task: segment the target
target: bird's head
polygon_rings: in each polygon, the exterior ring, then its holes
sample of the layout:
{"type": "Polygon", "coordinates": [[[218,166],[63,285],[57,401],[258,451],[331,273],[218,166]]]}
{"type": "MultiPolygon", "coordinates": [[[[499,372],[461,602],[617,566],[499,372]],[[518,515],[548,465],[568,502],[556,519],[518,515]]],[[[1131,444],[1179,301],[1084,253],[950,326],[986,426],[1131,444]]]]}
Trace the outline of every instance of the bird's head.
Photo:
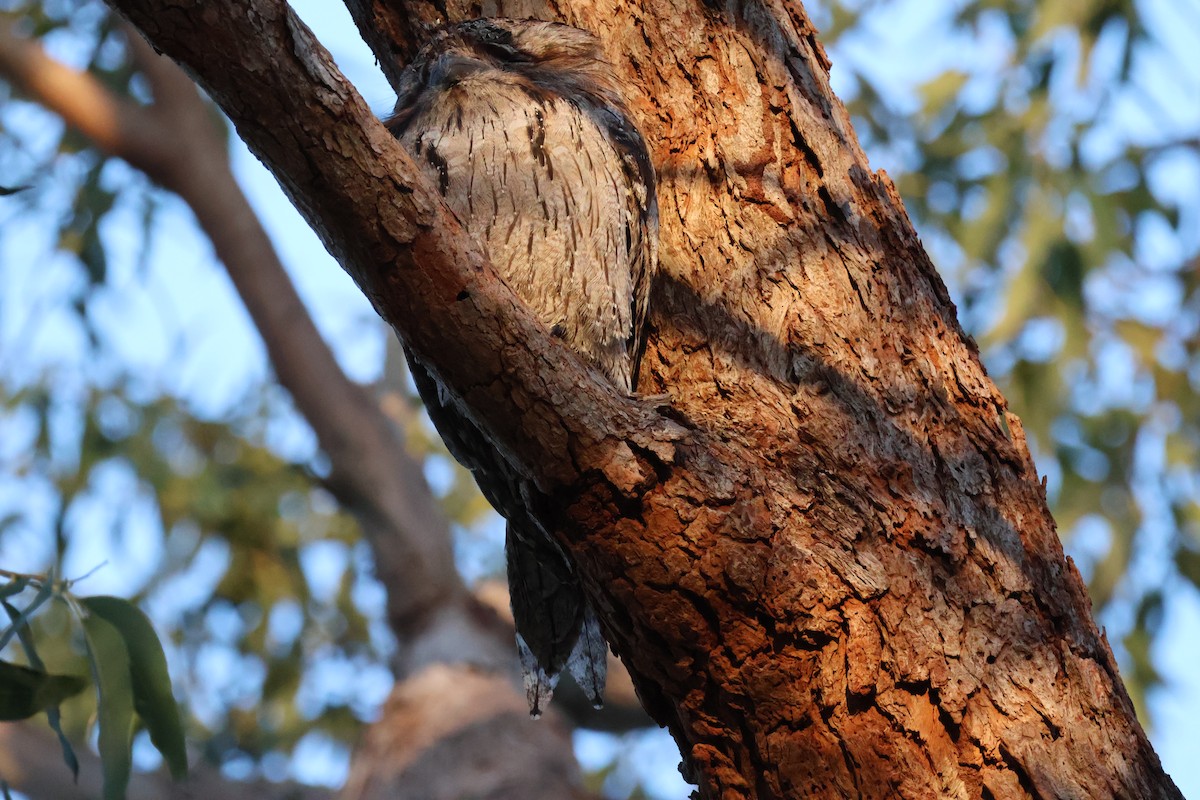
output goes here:
{"type": "Polygon", "coordinates": [[[394,132],[400,133],[427,102],[466,81],[482,80],[517,85],[540,101],[560,97],[591,102],[598,106],[621,104],[621,95],[611,68],[605,60],[596,38],[583,30],[559,23],[501,18],[472,20],[442,29],[414,58],[403,73],[394,117],[388,123],[394,132]]]}

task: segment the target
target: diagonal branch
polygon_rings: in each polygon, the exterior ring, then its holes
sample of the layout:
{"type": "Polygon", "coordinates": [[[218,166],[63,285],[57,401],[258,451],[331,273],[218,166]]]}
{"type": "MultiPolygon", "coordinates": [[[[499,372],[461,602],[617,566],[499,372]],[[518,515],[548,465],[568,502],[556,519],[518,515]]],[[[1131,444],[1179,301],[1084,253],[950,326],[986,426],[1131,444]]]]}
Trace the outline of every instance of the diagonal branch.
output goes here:
{"type": "Polygon", "coordinates": [[[361,36],[375,54],[379,66],[393,89],[398,89],[400,73],[422,43],[428,39],[433,30],[448,21],[443,13],[433,5],[405,8],[399,3],[378,2],[378,0],[345,0],[345,5],[357,26],[361,36]]]}
{"type": "MultiPolygon", "coordinates": [[[[500,280],[407,155],[333,65],[327,53],[285,3],[269,0],[252,3],[247,26],[230,26],[223,14],[236,11],[229,2],[203,4],[212,13],[160,15],[155,3],[113,2],[162,50],[183,63],[222,107],[236,112],[231,118],[248,145],[275,173],[286,192],[379,311],[481,425],[485,425],[512,468],[543,485],[569,485],[582,470],[566,439],[524,430],[524,423],[539,424],[545,409],[516,409],[513,394],[549,404],[567,428],[602,407],[617,428],[656,427],[653,410],[618,396],[538,323],[500,280]]],[[[175,3],[177,11],[200,9],[194,2],[175,3]]],[[[593,448],[604,436],[592,437],[586,444],[593,448]]]]}
{"type": "Polygon", "coordinates": [[[155,150],[162,131],[152,112],[127,99],[116,97],[92,77],[72,69],[49,57],[37,44],[16,34],[13,29],[15,21],[0,16],[0,73],[42,104],[62,117],[67,124],[77,129],[105,152],[123,158],[135,157],[146,149],[155,150]]]}
{"type": "MultiPolygon", "coordinates": [[[[567,733],[557,724],[531,728],[525,716],[523,696],[515,690],[511,624],[466,592],[451,559],[449,526],[425,484],[420,465],[406,454],[400,436],[366,392],[344,375],[302,304],[265,233],[231,174],[226,148],[215,114],[183,72],[136,35],[129,38],[130,55],[152,88],[153,102],[145,107],[115,95],[92,78],[49,59],[37,45],[0,29],[0,72],[32,98],[62,115],[108,154],[121,156],[187,201],[210,239],[263,337],[278,378],[312,426],[333,468],[328,483],[345,507],[357,514],[374,554],[377,574],[388,588],[389,618],[400,642],[399,677],[406,677],[352,765],[352,778],[341,797],[377,797],[383,792],[431,790],[429,766],[447,758],[466,772],[447,774],[443,783],[468,776],[473,790],[515,783],[535,773],[546,778],[527,797],[563,797],[574,790],[577,774],[567,733]],[[455,701],[475,706],[451,728],[438,727],[446,701],[435,692],[437,676],[462,672],[455,701]],[[526,743],[522,759],[509,759],[503,771],[489,765],[490,752],[480,742],[526,743]],[[370,742],[391,736],[387,754],[377,759],[370,742]],[[463,692],[468,681],[479,688],[473,696],[463,692]],[[375,780],[386,770],[386,784],[375,780]]],[[[68,771],[47,768],[45,776],[7,768],[4,775],[34,796],[69,796],[56,788],[68,771]]],[[[0,760],[40,747],[37,731],[24,728],[1,743],[0,760]]],[[[130,792],[167,793],[154,778],[133,784],[130,792]]],[[[215,794],[258,791],[252,786],[226,786],[215,794]]],[[[220,776],[200,776],[204,782],[185,791],[194,792],[220,776]]]]}

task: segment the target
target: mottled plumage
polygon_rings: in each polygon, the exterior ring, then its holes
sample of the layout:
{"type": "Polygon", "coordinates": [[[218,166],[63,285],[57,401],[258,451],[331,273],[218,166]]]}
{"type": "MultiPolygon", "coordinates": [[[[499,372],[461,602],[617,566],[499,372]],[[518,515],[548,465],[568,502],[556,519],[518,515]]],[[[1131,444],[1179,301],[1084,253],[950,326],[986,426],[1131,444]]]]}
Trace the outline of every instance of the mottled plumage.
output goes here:
{"type": "MultiPolygon", "coordinates": [[[[657,217],[654,174],[644,142],[625,108],[616,78],[591,35],[563,24],[483,18],[444,29],[417,55],[404,74],[395,113],[387,125],[421,164],[468,231],[479,240],[501,277],[547,326],[618,387],[634,390],[650,281],[656,267],[657,217]]],[[[603,687],[605,647],[598,625],[581,592],[575,573],[560,547],[503,497],[499,499],[510,524],[506,543],[510,588],[531,711],[536,715],[550,698],[558,673],[566,666],[598,704],[603,687]]],[[[451,451],[471,467],[477,433],[437,396],[436,385],[417,365],[417,384],[451,451]]],[[[480,484],[493,502],[506,491],[480,484]]]]}

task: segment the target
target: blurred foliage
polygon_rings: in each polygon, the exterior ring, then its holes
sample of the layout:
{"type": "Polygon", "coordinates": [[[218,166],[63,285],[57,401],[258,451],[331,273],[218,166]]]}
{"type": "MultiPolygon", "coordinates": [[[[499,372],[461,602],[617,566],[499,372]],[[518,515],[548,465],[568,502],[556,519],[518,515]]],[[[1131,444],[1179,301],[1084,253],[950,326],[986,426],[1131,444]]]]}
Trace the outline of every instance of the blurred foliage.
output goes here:
{"type": "MultiPolygon", "coordinates": [[[[834,61],[834,73],[873,164],[891,173],[1014,412],[1022,417],[1068,547],[1087,578],[1136,700],[1158,679],[1150,654],[1172,590],[1200,583],[1200,509],[1196,503],[1200,365],[1196,350],[1200,132],[1179,121],[1178,97],[1196,96],[1198,79],[1176,44],[1161,40],[1162,0],[978,0],[936,5],[912,0],[823,0],[808,3],[834,61]],[[887,43],[902,30],[913,38],[889,61],[887,43]]],[[[309,448],[282,446],[303,424],[276,389],[253,380],[229,407],[198,409],[177,382],[154,378],[129,354],[160,346],[164,366],[196,358],[178,309],[166,308],[154,282],[189,282],[210,265],[163,264],[156,243],[179,234],[173,201],[123,164],[100,157],[50,114],[16,97],[0,82],[0,186],[22,190],[0,195],[0,554],[32,571],[109,557],[98,578],[114,572],[169,639],[167,649],[191,740],[237,775],[259,768],[270,774],[314,732],[346,747],[386,692],[390,649],[381,594],[356,527],[322,487],[323,459],[309,448]],[[161,335],[143,330],[131,346],[112,299],[140,292],[161,312],[161,335]],[[147,552],[153,565],[139,573],[128,565],[147,552]]],[[[74,66],[88,69],[115,92],[145,100],[145,86],[126,64],[121,37],[98,2],[0,2],[0,10],[74,66]]],[[[389,366],[385,407],[405,428],[448,514],[463,530],[480,520],[486,506],[418,416],[416,402],[389,366]]],[[[34,620],[40,653],[54,674],[85,674],[84,648],[57,604],[34,620]]],[[[63,727],[78,740],[96,706],[86,692],[63,702],[63,727]]],[[[467,571],[500,570],[498,543],[461,550],[467,571]]],[[[1200,31],[1200,10],[1181,3],[1175,23],[1200,31]]],[[[596,785],[614,783],[612,766],[594,776],[596,785]]]]}
{"type": "MultiPolygon", "coordinates": [[[[0,398],[4,429],[23,445],[2,467],[10,478],[26,483],[31,496],[47,495],[55,501],[50,529],[57,529],[55,562],[61,563],[73,547],[96,548],[82,539],[104,534],[88,522],[86,509],[98,501],[109,506],[116,526],[111,535],[116,550],[145,547],[161,548],[162,556],[152,574],[124,585],[171,632],[173,673],[202,711],[190,720],[190,739],[210,743],[206,752],[216,761],[289,749],[314,729],[348,742],[372,707],[353,707],[354,685],[333,702],[301,702],[302,684],[311,660],[332,659],[369,666],[385,662],[391,644],[379,629],[380,606],[363,610],[354,595],[369,565],[352,560],[320,578],[323,589],[315,591],[304,569],[305,550],[318,557],[350,555],[358,545],[357,523],[338,510],[315,474],[251,442],[249,422],[197,420],[170,397],[135,404],[122,389],[91,389],[81,404],[82,428],[68,443],[55,436],[54,409],[39,387],[0,398]],[[128,475],[137,488],[130,495],[107,491],[114,472],[128,475]],[[128,523],[140,509],[154,513],[153,531],[139,531],[128,523]],[[201,590],[179,594],[186,580],[209,585],[201,590]],[[74,456],[61,463],[55,455],[64,451],[74,456]]],[[[83,673],[84,651],[55,613],[34,620],[42,659],[67,673],[83,673]]],[[[5,536],[21,540],[44,526],[18,505],[5,518],[5,536]]],[[[82,701],[78,708],[67,707],[68,727],[77,739],[93,708],[82,701]]],[[[122,570],[119,557],[100,571],[122,570]]]]}
{"type": "MultiPolygon", "coordinates": [[[[94,552],[89,568],[108,558],[98,577],[118,573],[118,590],[143,606],[167,637],[172,676],[188,708],[188,739],[209,759],[242,774],[264,763],[273,763],[273,778],[301,742],[330,742],[345,752],[386,695],[393,644],[384,617],[383,597],[357,526],[323,487],[320,454],[296,457],[266,444],[273,434],[304,426],[278,391],[251,384],[230,408],[203,412],[120,358],[129,348],[124,316],[111,314],[114,295],[142,291],[157,303],[168,358],[186,359],[190,343],[167,293],[152,288],[156,242],[173,223],[169,199],[143,176],[100,154],[46,111],[18,97],[0,81],[0,184],[31,186],[2,198],[0,246],[8,256],[0,299],[0,526],[1,567],[58,568],[94,552]],[[148,574],[124,576],[130,556],[146,551],[161,554],[148,574]],[[43,242],[21,230],[52,231],[43,242]]],[[[127,64],[122,36],[101,2],[7,3],[0,12],[18,21],[18,31],[38,37],[51,54],[95,75],[112,91],[146,101],[145,85],[127,64]]],[[[88,674],[86,643],[57,606],[32,621],[38,652],[55,673],[88,674]]],[[[441,495],[454,518],[470,523],[488,509],[464,471],[453,467],[441,495]]],[[[450,465],[438,439],[421,423],[415,398],[395,410],[414,450],[450,465]]],[[[63,726],[70,740],[84,741],[96,713],[95,696],[82,695],[63,703],[63,726]]],[[[135,335],[159,347],[154,324],[135,335]]],[[[157,268],[173,281],[176,263],[157,268]]]]}

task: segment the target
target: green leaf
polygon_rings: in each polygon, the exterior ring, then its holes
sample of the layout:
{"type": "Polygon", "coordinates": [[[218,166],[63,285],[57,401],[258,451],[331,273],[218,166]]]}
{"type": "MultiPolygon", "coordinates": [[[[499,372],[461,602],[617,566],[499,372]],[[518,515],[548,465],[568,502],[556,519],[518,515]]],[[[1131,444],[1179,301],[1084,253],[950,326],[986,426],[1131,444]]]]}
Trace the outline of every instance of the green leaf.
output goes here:
{"type": "Polygon", "coordinates": [[[59,706],[65,700],[81,692],[88,684],[87,680],[81,676],[71,675],[58,675],[48,674],[46,680],[37,695],[36,699],[40,710],[59,706]]]}
{"type": "Polygon", "coordinates": [[[115,627],[123,639],[128,651],[134,706],[146,727],[152,742],[162,754],[175,778],[180,779],[187,776],[187,758],[182,724],[178,706],[173,695],[165,656],[159,639],[148,617],[133,604],[121,598],[106,596],[83,598],[80,602],[93,614],[102,618],[115,627]]]}
{"type": "Polygon", "coordinates": [[[14,721],[26,719],[51,706],[57,706],[61,701],[78,693],[88,684],[85,680],[77,676],[48,674],[42,670],[0,661],[0,721],[14,721]]]}
{"type": "Polygon", "coordinates": [[[45,673],[33,670],[6,662],[0,661],[0,721],[13,721],[25,719],[32,716],[40,711],[35,702],[36,695],[46,677],[45,673]]]}
{"type": "MultiPolygon", "coordinates": [[[[69,740],[62,729],[61,714],[57,704],[45,708],[49,725],[58,737],[63,754],[64,761],[71,770],[74,779],[78,780],[79,766],[77,757],[69,740]]],[[[35,648],[27,625],[16,628],[18,638],[22,645],[31,666],[44,671],[45,667],[35,648]]],[[[2,601],[5,609],[11,620],[15,623],[20,616],[20,612],[16,608],[6,601],[2,601]]]]}
{"type": "Polygon", "coordinates": [[[98,695],[99,750],[103,773],[103,800],[123,800],[131,770],[132,725],[134,708],[129,655],[125,642],[117,628],[96,613],[89,613],[82,620],[90,663],[98,695]]]}
{"type": "Polygon", "coordinates": [[[45,709],[50,727],[55,733],[59,741],[65,763],[71,771],[74,780],[78,781],[79,767],[79,762],[70,741],[63,730],[62,725],[61,710],[56,706],[45,709]]]}
{"type": "Polygon", "coordinates": [[[15,624],[21,619],[22,615],[18,609],[6,600],[0,600],[13,625],[13,627],[31,665],[34,669],[45,670],[44,665],[36,651],[29,633],[27,621],[19,626],[15,624]]]}

